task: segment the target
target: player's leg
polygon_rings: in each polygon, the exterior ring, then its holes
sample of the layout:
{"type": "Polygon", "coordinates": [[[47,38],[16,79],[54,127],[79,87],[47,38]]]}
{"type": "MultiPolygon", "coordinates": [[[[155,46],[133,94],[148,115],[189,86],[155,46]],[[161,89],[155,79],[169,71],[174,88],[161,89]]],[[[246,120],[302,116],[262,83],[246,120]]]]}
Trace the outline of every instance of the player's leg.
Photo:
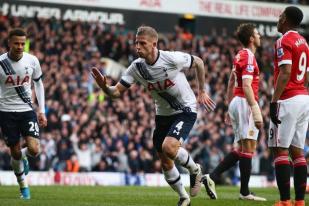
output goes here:
{"type": "Polygon", "coordinates": [[[291,146],[289,150],[290,150],[290,154],[293,161],[294,173],[294,180],[295,200],[295,206],[305,206],[305,202],[304,199],[306,190],[307,180],[307,164],[304,156],[304,152],[303,149],[298,148],[294,146],[291,146]]]}
{"type": "Polygon", "coordinates": [[[215,182],[219,181],[220,178],[222,173],[226,171],[235,165],[239,160],[239,151],[241,151],[240,136],[240,115],[241,108],[240,107],[241,98],[235,97],[230,104],[228,114],[230,118],[234,133],[235,137],[234,139],[234,143],[238,144],[238,148],[234,148],[231,152],[224,157],[223,161],[221,161],[217,167],[209,174],[207,174],[202,177],[202,181],[205,187],[206,191],[208,195],[211,199],[217,199],[217,195],[215,187],[215,182]]]}
{"type": "MultiPolygon", "coordinates": [[[[275,162],[275,167],[277,183],[280,194],[280,200],[276,205],[283,205],[290,204],[290,163],[288,157],[289,153],[289,149],[291,145],[295,147],[302,148],[304,147],[305,135],[306,131],[303,131],[302,126],[300,126],[300,119],[306,120],[301,122],[307,126],[303,128],[305,129],[307,128],[309,115],[309,97],[304,95],[299,95],[292,98],[285,100],[281,101],[279,105],[278,117],[281,121],[277,128],[271,121],[270,124],[270,136],[268,141],[269,147],[273,147],[275,162]],[[297,132],[302,130],[303,135],[297,132]]],[[[296,155],[293,156],[296,158],[296,155]]]]}
{"type": "Polygon", "coordinates": [[[236,99],[230,104],[229,109],[229,114],[234,133],[234,143],[238,145],[238,147],[233,149],[230,153],[228,153],[215,169],[209,174],[209,178],[215,182],[217,182],[220,178],[221,174],[234,166],[239,161],[240,155],[239,157],[239,152],[242,151],[242,145],[240,141],[241,139],[240,134],[241,136],[241,131],[242,129],[240,123],[240,119],[239,108],[237,108],[236,101],[237,103],[238,99],[236,99]]]}
{"type": "Polygon", "coordinates": [[[38,138],[30,136],[26,136],[28,137],[25,137],[27,147],[22,149],[22,153],[23,155],[27,155],[33,157],[35,157],[39,155],[40,151],[40,142],[38,138]]]}
{"type": "Polygon", "coordinates": [[[181,143],[176,139],[173,137],[166,137],[163,143],[162,148],[164,154],[168,157],[176,161],[174,162],[176,163],[188,169],[188,170],[190,174],[190,195],[192,196],[196,196],[200,190],[201,186],[201,182],[200,184],[202,174],[200,165],[195,163],[194,161],[188,152],[182,147],[181,148],[181,143]]]}
{"type": "Polygon", "coordinates": [[[39,154],[40,150],[39,133],[39,129],[36,115],[34,111],[26,111],[28,112],[23,112],[21,117],[21,121],[19,125],[20,129],[21,129],[21,133],[24,138],[26,142],[26,147],[21,150],[22,152],[22,157],[25,164],[25,170],[27,174],[29,171],[29,167],[28,163],[27,156],[34,157],[35,157],[39,154]]]}
{"type": "Polygon", "coordinates": [[[14,172],[17,179],[17,181],[20,187],[21,197],[23,199],[30,199],[30,192],[26,178],[25,167],[25,166],[23,159],[22,160],[21,146],[19,141],[18,143],[12,146],[10,146],[11,156],[12,154],[11,164],[14,172]]]}
{"type": "Polygon", "coordinates": [[[241,140],[242,148],[241,152],[239,153],[240,155],[240,159],[239,164],[241,180],[240,195],[240,199],[243,200],[265,201],[266,201],[266,199],[262,197],[257,196],[249,191],[249,182],[251,174],[252,162],[252,158],[254,153],[256,149],[256,144],[257,142],[254,137],[254,139],[245,139],[241,140]]]}
{"type": "Polygon", "coordinates": [[[290,199],[290,177],[291,171],[290,171],[289,152],[287,148],[276,147],[272,148],[272,149],[274,156],[275,169],[277,185],[279,190],[280,196],[280,201],[275,204],[282,205],[289,205],[291,204],[290,199]]]}
{"type": "Polygon", "coordinates": [[[190,196],[196,196],[201,188],[201,179],[202,175],[201,166],[198,164],[196,164],[190,155],[181,145],[184,140],[188,137],[189,133],[193,126],[195,122],[196,118],[196,113],[182,113],[176,115],[171,126],[166,138],[164,140],[162,147],[163,152],[166,156],[175,161],[175,163],[187,168],[190,174],[190,196]]]}
{"type": "Polygon", "coordinates": [[[30,156],[34,157],[38,155],[40,150],[39,139],[39,128],[36,115],[34,111],[33,111],[22,112],[21,121],[19,125],[21,129],[21,133],[24,138],[25,138],[27,147],[22,150],[22,155],[25,156],[30,156]]]}
{"type": "Polygon", "coordinates": [[[305,204],[304,198],[306,190],[307,178],[307,165],[306,160],[304,156],[304,150],[306,135],[308,129],[309,113],[309,96],[304,96],[306,97],[301,98],[299,108],[301,108],[299,117],[296,124],[295,133],[289,149],[290,151],[290,155],[293,161],[294,173],[294,180],[295,200],[295,206],[304,206],[305,204]],[[308,101],[303,101],[306,100],[308,101]]]}
{"type": "Polygon", "coordinates": [[[291,125],[285,125],[288,124],[281,119],[282,123],[277,127],[270,121],[270,128],[268,141],[268,145],[272,151],[274,156],[275,172],[277,184],[279,190],[280,196],[280,200],[274,206],[287,206],[292,205],[290,198],[290,176],[291,172],[290,170],[289,153],[288,149],[291,143],[292,135],[290,133],[291,125]]]}
{"type": "Polygon", "coordinates": [[[190,199],[181,180],[181,177],[179,172],[175,165],[173,160],[169,158],[165,155],[162,153],[158,153],[158,155],[161,161],[163,173],[166,181],[171,187],[179,196],[179,201],[177,205],[178,206],[185,206],[190,205],[190,199]]]}
{"type": "Polygon", "coordinates": [[[250,179],[252,164],[252,160],[253,154],[255,150],[256,146],[256,141],[252,139],[242,139],[241,142],[242,146],[242,150],[239,153],[240,158],[239,159],[240,178],[241,182],[240,192],[241,196],[248,196],[250,193],[248,184],[250,179]]]}
{"type": "Polygon", "coordinates": [[[239,151],[241,151],[241,145],[239,144],[240,145],[236,148],[232,148],[234,149],[226,156],[224,158],[213,171],[212,173],[204,175],[201,180],[205,187],[206,191],[208,195],[211,199],[217,199],[218,197],[216,191],[216,182],[219,181],[221,174],[234,166],[239,160],[239,151]]]}
{"type": "Polygon", "coordinates": [[[27,181],[25,177],[24,165],[22,159],[21,147],[20,138],[20,131],[19,127],[18,122],[19,113],[14,112],[0,112],[0,124],[4,137],[6,143],[10,149],[11,157],[11,165],[20,187],[21,193],[22,193],[21,198],[26,199],[30,199],[30,194],[28,191],[28,186],[27,181]]]}
{"type": "Polygon", "coordinates": [[[178,205],[180,206],[184,205],[182,206],[190,205],[190,199],[181,180],[179,172],[175,166],[174,161],[163,154],[162,147],[163,142],[169,130],[170,126],[172,123],[172,118],[170,117],[160,116],[156,116],[155,120],[156,126],[153,136],[153,143],[156,150],[160,159],[164,176],[166,181],[171,187],[179,196],[179,200],[178,205]]]}
{"type": "Polygon", "coordinates": [[[213,171],[213,172],[209,174],[210,178],[214,181],[217,182],[219,179],[222,173],[233,167],[239,160],[239,148],[236,148],[234,149],[224,157],[224,158],[219,164],[213,171]]]}

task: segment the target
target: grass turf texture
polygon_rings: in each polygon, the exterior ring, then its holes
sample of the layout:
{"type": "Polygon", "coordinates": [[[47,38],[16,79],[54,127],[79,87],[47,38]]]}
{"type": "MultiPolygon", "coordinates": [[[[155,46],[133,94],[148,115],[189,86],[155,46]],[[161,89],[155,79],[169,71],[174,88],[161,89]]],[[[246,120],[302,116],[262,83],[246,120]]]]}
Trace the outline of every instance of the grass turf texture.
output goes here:
{"type": "MultiPolygon", "coordinates": [[[[18,186],[0,186],[0,206],[19,206],[23,205],[28,206],[176,206],[178,199],[177,194],[167,187],[135,187],[131,186],[126,187],[88,186],[31,186],[31,200],[23,200],[19,199],[18,186]]],[[[244,206],[248,205],[252,206],[257,205],[261,206],[271,205],[280,197],[276,188],[261,189],[255,188],[251,189],[257,194],[268,199],[268,202],[238,201],[239,187],[218,187],[217,190],[219,198],[218,200],[210,200],[206,194],[204,187],[197,197],[191,198],[191,206],[198,206],[208,205],[215,206],[244,206]]],[[[309,204],[309,195],[306,195],[306,200],[309,204]]]]}

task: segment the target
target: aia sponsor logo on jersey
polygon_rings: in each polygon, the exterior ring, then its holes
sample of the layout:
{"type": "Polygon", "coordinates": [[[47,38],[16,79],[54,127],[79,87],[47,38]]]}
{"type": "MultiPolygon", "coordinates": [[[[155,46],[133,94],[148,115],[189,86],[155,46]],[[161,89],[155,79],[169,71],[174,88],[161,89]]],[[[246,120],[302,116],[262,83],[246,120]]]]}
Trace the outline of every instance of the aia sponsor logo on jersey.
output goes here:
{"type": "Polygon", "coordinates": [[[30,82],[30,76],[26,75],[25,77],[10,75],[6,77],[5,85],[10,86],[21,86],[27,84],[31,83],[30,82]]]}
{"type": "Polygon", "coordinates": [[[147,87],[149,91],[155,90],[160,91],[165,90],[175,85],[176,84],[169,79],[165,79],[164,81],[153,83],[148,82],[148,86],[147,87]]]}
{"type": "Polygon", "coordinates": [[[280,58],[284,55],[284,53],[283,48],[278,48],[277,51],[277,57],[280,58]]]}

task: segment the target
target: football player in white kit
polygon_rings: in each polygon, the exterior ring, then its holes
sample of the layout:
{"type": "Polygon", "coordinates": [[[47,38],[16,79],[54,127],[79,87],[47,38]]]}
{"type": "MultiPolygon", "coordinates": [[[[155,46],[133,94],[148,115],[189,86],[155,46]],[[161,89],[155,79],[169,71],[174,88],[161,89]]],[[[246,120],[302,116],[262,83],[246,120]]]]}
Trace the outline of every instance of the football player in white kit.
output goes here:
{"type": "Polygon", "coordinates": [[[25,176],[29,171],[29,166],[27,158],[27,155],[35,157],[39,154],[39,129],[38,122],[41,127],[45,127],[47,124],[47,120],[45,116],[45,111],[44,107],[45,103],[44,90],[43,84],[41,79],[42,73],[38,59],[33,55],[23,52],[26,40],[26,32],[20,28],[16,28],[9,32],[8,40],[9,50],[8,52],[0,56],[0,126],[6,143],[10,149],[12,158],[11,163],[19,184],[22,199],[30,199],[30,191],[25,176]],[[31,83],[33,79],[36,97],[38,101],[39,107],[38,120],[32,105],[31,98],[31,83]],[[21,135],[25,140],[27,146],[22,149],[20,139],[21,135]]]}
{"type": "Polygon", "coordinates": [[[186,206],[190,205],[190,199],[181,181],[179,172],[175,166],[174,162],[183,166],[189,170],[190,174],[190,194],[192,197],[197,195],[201,187],[201,167],[193,161],[189,154],[181,145],[188,135],[195,122],[197,114],[197,102],[205,106],[206,110],[210,111],[215,108],[215,104],[210,98],[204,90],[205,77],[204,62],[198,57],[181,52],[162,51],[157,49],[158,35],[156,31],[152,27],[142,26],[137,29],[135,44],[137,53],[140,58],[136,59],[129,67],[115,86],[108,86],[105,78],[96,67],[92,69],[92,74],[98,84],[106,94],[113,98],[118,98],[134,83],[138,82],[148,89],[154,100],[156,107],[156,127],[153,136],[154,145],[162,164],[163,172],[165,178],[174,191],[178,192],[179,198],[178,206],[186,206]],[[197,100],[182,70],[192,68],[196,69],[199,90],[197,100]]]}

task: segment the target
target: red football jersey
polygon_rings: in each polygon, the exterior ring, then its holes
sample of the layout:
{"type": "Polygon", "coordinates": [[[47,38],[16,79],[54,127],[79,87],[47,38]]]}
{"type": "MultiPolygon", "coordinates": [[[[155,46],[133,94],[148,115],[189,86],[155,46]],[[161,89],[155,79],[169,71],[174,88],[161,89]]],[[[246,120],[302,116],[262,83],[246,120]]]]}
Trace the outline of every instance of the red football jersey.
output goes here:
{"type": "Polygon", "coordinates": [[[242,79],[247,78],[248,78],[252,79],[252,83],[251,86],[253,90],[256,101],[257,99],[258,101],[259,78],[259,68],[256,61],[254,54],[248,49],[244,48],[244,49],[240,50],[233,60],[233,72],[235,76],[235,81],[234,96],[236,96],[245,97],[242,86],[242,79]]]}
{"type": "Polygon", "coordinates": [[[282,94],[279,99],[281,100],[290,98],[294,96],[303,94],[308,95],[307,88],[303,85],[306,77],[306,73],[309,69],[309,50],[308,45],[305,39],[298,32],[294,31],[287,31],[281,38],[277,40],[275,47],[274,64],[274,84],[275,88],[279,72],[279,66],[286,64],[292,64],[291,71],[291,75],[289,80],[282,94]]]}

